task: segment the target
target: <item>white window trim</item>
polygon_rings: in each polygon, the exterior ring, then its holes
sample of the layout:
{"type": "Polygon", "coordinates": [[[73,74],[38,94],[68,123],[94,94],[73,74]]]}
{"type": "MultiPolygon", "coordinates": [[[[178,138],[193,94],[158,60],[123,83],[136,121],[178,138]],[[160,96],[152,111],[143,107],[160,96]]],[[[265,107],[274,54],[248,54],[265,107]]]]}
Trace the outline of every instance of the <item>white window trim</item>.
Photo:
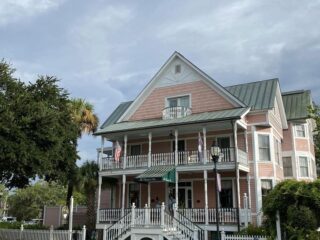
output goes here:
{"type": "Polygon", "coordinates": [[[274,161],[274,154],[273,147],[272,147],[274,143],[273,142],[272,135],[270,133],[256,132],[257,136],[257,150],[258,162],[267,163],[273,163],[274,161]],[[269,136],[269,148],[270,160],[261,160],[260,157],[260,153],[259,149],[260,151],[259,144],[259,135],[264,135],[269,136]]]}
{"type": "Polygon", "coordinates": [[[307,179],[312,178],[310,174],[310,158],[308,156],[304,155],[300,155],[296,156],[298,157],[297,161],[298,160],[299,169],[298,167],[299,171],[299,178],[302,178],[307,179]],[[300,157],[302,157],[306,159],[307,159],[307,168],[308,168],[307,170],[308,176],[301,176],[301,168],[300,161],[300,157]]]}
{"type": "Polygon", "coordinates": [[[190,93],[185,93],[187,94],[182,94],[169,96],[165,97],[165,106],[166,108],[169,107],[169,99],[174,98],[178,98],[188,96],[189,98],[189,106],[190,110],[192,107],[192,94],[190,93]]]}
{"type": "Polygon", "coordinates": [[[294,134],[295,138],[300,139],[307,139],[309,134],[308,134],[307,130],[308,130],[305,123],[301,123],[301,124],[296,123],[295,125],[294,123],[294,134]],[[299,125],[303,126],[305,135],[304,137],[298,136],[297,131],[297,126],[299,125]]]}

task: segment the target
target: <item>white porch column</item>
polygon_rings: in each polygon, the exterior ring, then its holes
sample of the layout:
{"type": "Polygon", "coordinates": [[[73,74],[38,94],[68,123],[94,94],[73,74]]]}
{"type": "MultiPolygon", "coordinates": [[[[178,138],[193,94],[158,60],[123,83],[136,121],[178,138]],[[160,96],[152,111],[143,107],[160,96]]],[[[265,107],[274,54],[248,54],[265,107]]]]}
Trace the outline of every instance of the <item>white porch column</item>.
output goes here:
{"type": "Polygon", "coordinates": [[[247,195],[248,199],[248,208],[251,209],[251,186],[250,179],[250,175],[251,174],[247,173],[247,187],[248,197],[247,195]]]}
{"type": "Polygon", "coordinates": [[[102,164],[103,158],[104,142],[104,138],[105,137],[101,136],[101,145],[100,152],[99,156],[98,161],[99,170],[101,171],[103,166],[103,162],[102,164]]]}
{"type": "Polygon", "coordinates": [[[208,238],[208,231],[206,230],[208,223],[209,225],[209,220],[208,203],[208,195],[207,178],[208,178],[207,174],[207,170],[204,170],[204,186],[205,202],[205,226],[206,224],[205,233],[204,231],[205,235],[204,234],[205,240],[209,239],[208,238]]]}
{"type": "Polygon", "coordinates": [[[176,170],[176,177],[175,175],[176,180],[175,185],[175,197],[176,207],[178,210],[178,182],[179,180],[178,179],[179,175],[178,177],[178,173],[176,170]]]}
{"type": "Polygon", "coordinates": [[[203,127],[203,145],[204,149],[203,150],[204,154],[203,159],[204,164],[208,163],[207,162],[207,149],[206,134],[206,127],[203,127]]]}
{"type": "Polygon", "coordinates": [[[148,188],[148,207],[151,208],[151,184],[149,181],[147,186],[148,188]]]}
{"type": "Polygon", "coordinates": [[[125,169],[127,164],[127,140],[128,138],[126,134],[124,137],[124,154],[123,165],[123,169],[125,169]]]}
{"type": "Polygon", "coordinates": [[[248,154],[248,138],[247,133],[248,135],[247,130],[247,128],[244,133],[245,137],[246,153],[247,152],[248,154]]]}
{"type": "Polygon", "coordinates": [[[179,130],[175,129],[175,166],[179,165],[178,164],[178,131],[179,130]]]}
{"type": "Polygon", "coordinates": [[[149,142],[148,157],[148,167],[151,167],[151,157],[152,143],[152,134],[150,131],[148,135],[149,142]]]}
{"type": "Polygon", "coordinates": [[[97,215],[96,222],[98,224],[100,220],[100,213],[101,197],[101,190],[102,178],[103,177],[99,176],[98,181],[98,192],[97,207],[97,212],[96,217],[97,215]]]}
{"type": "Polygon", "coordinates": [[[236,187],[237,203],[238,221],[238,231],[240,231],[240,181],[239,171],[238,158],[238,152],[237,135],[237,121],[234,121],[233,124],[233,134],[234,138],[235,156],[235,160],[236,178],[236,187]]]}
{"type": "Polygon", "coordinates": [[[122,218],[124,216],[125,202],[125,198],[126,188],[125,190],[126,182],[126,175],[122,175],[122,212],[121,210],[122,214],[122,218]]]}

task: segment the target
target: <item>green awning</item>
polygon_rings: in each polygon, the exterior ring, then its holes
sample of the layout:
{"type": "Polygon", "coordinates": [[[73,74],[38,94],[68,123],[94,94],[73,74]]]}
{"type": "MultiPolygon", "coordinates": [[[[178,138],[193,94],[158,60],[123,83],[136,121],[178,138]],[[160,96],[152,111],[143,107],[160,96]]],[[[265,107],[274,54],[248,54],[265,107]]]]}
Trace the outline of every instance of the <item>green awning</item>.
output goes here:
{"type": "Polygon", "coordinates": [[[174,166],[153,166],[135,178],[136,181],[146,183],[151,182],[162,181],[166,182],[175,183],[175,173],[176,171],[174,166]]]}

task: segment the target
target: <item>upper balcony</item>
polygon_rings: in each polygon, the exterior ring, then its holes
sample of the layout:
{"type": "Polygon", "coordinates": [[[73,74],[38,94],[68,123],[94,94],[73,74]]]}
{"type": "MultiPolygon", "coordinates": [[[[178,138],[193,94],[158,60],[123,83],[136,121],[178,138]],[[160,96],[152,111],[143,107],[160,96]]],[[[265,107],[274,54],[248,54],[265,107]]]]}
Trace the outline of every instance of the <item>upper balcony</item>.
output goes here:
{"type": "Polygon", "coordinates": [[[164,120],[171,119],[182,118],[191,115],[192,113],[191,109],[187,107],[181,106],[177,106],[175,107],[168,107],[163,109],[162,112],[162,119],[164,120]]]}
{"type": "MultiPolygon", "coordinates": [[[[110,170],[125,169],[148,168],[148,153],[143,155],[129,155],[126,157],[126,161],[124,161],[124,157],[120,157],[119,161],[115,160],[114,156],[103,157],[100,166],[100,170],[110,170]]],[[[178,166],[192,166],[208,164],[213,164],[209,149],[206,152],[206,164],[204,161],[204,156],[199,156],[199,151],[178,151],[178,166]]],[[[247,153],[240,149],[230,148],[221,148],[221,156],[219,160],[218,164],[223,164],[228,165],[236,163],[236,152],[237,150],[238,159],[237,159],[240,164],[247,166],[247,153]]],[[[151,161],[151,166],[171,165],[171,166],[175,165],[175,152],[165,152],[163,153],[154,153],[150,155],[151,161]]]]}

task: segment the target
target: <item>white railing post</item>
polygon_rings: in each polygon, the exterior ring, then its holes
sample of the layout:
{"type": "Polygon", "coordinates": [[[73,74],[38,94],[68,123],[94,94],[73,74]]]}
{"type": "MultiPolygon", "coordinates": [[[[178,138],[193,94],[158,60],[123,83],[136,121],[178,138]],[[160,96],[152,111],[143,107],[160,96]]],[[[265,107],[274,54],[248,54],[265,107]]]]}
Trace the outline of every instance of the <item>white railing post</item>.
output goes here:
{"type": "Polygon", "coordinates": [[[161,228],[164,228],[164,219],[165,215],[164,217],[165,213],[165,206],[164,202],[162,202],[161,209],[161,214],[160,212],[161,216],[160,215],[161,223],[161,228]]]}
{"type": "Polygon", "coordinates": [[[225,232],[224,229],[222,229],[221,234],[221,240],[225,240],[226,238],[225,232]]]}
{"type": "Polygon", "coordinates": [[[22,233],[23,235],[24,228],[23,224],[21,224],[20,229],[20,235],[19,240],[22,240],[22,233]]]}
{"type": "Polygon", "coordinates": [[[136,209],[135,203],[132,203],[131,211],[132,209],[131,214],[131,227],[134,227],[135,223],[135,207],[136,209]]]}
{"type": "Polygon", "coordinates": [[[147,204],[145,204],[145,210],[144,208],[145,214],[145,225],[148,225],[149,223],[149,209],[147,204]]]}
{"type": "Polygon", "coordinates": [[[82,232],[82,240],[86,240],[86,227],[87,226],[83,225],[82,232]]]}
{"type": "MultiPolygon", "coordinates": [[[[103,240],[107,240],[107,235],[106,237],[107,233],[107,225],[104,225],[103,232],[103,240]]],[[[108,238],[108,240],[109,240],[109,239],[108,238]]]]}
{"type": "Polygon", "coordinates": [[[53,240],[53,231],[54,229],[52,224],[50,227],[49,238],[49,240],[53,240]]]}
{"type": "Polygon", "coordinates": [[[67,239],[72,240],[72,236],[73,220],[73,208],[74,200],[72,195],[70,198],[69,214],[69,238],[67,239]]]}
{"type": "Polygon", "coordinates": [[[243,207],[244,205],[245,217],[244,215],[245,219],[245,227],[248,227],[248,198],[246,193],[244,193],[244,200],[243,207]]]}
{"type": "Polygon", "coordinates": [[[176,128],[175,133],[175,166],[179,165],[178,164],[178,131],[176,128]]]}

